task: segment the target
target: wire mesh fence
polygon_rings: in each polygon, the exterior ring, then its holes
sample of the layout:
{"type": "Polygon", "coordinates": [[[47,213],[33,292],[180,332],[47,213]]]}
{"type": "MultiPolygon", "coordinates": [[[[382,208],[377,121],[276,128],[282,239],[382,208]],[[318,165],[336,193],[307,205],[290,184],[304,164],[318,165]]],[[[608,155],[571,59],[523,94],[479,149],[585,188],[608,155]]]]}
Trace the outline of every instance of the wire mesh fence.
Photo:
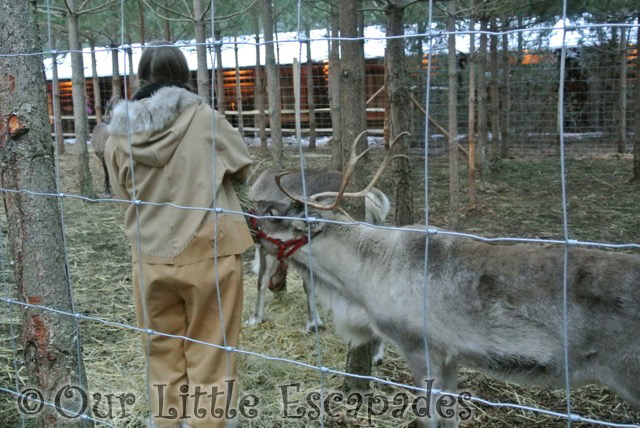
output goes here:
{"type": "MultiPolygon", "coordinates": [[[[485,52],[469,53],[469,33],[457,37],[461,46],[458,56],[459,102],[466,104],[469,94],[469,66],[471,62],[485,70],[487,81],[487,107],[490,111],[489,128],[501,131],[495,137],[509,139],[507,145],[514,154],[537,154],[557,150],[556,123],[554,107],[557,102],[559,75],[560,45],[550,46],[548,31],[533,29],[523,33],[495,33],[487,38],[485,52]]],[[[607,27],[585,28],[572,37],[568,50],[565,78],[566,113],[565,126],[569,153],[576,151],[582,153],[610,151],[618,147],[622,98],[628,106],[633,104],[632,84],[636,77],[636,47],[631,41],[623,48],[614,35],[622,31],[628,31],[627,40],[634,40],[634,28],[612,25],[607,27]],[[623,61],[627,68],[624,79],[620,75],[623,61]],[[623,80],[629,82],[626,88],[620,84],[623,80]]],[[[244,136],[257,136],[260,117],[256,97],[258,90],[266,97],[264,85],[257,89],[255,58],[246,59],[255,47],[248,42],[229,39],[223,46],[223,52],[233,52],[237,46],[245,58],[238,67],[232,62],[223,63],[225,114],[235,127],[242,121],[244,136]]],[[[332,131],[329,102],[328,59],[319,61],[316,54],[308,64],[306,50],[302,51],[301,81],[302,135],[309,135],[309,101],[312,96],[315,131],[321,135],[330,135],[332,131]],[[312,76],[309,88],[307,74],[312,76]]],[[[421,108],[425,89],[425,71],[428,66],[424,38],[407,38],[406,62],[408,85],[416,102],[409,107],[415,135],[420,135],[424,125],[421,108]]],[[[373,50],[365,60],[365,90],[368,101],[368,126],[373,134],[383,135],[384,129],[385,94],[379,91],[384,85],[384,49],[373,50]]],[[[437,38],[432,50],[433,62],[429,67],[432,74],[432,118],[439,123],[445,125],[448,87],[446,42],[444,35],[437,38]]],[[[92,126],[96,122],[96,110],[106,111],[115,99],[123,99],[125,78],[120,76],[117,87],[111,76],[98,76],[98,91],[94,90],[95,81],[87,75],[87,108],[92,126]],[[101,93],[96,107],[95,92],[101,93]]],[[[283,125],[287,136],[295,133],[295,109],[293,65],[290,61],[279,64],[283,125]]],[[[69,55],[61,54],[59,59],[62,76],[59,85],[63,131],[68,139],[74,136],[69,55]]],[[[431,136],[436,154],[444,151],[443,135],[435,128],[431,136]]],[[[331,39],[321,31],[315,31],[312,46],[328,43],[331,39]]],[[[459,128],[463,136],[467,134],[467,111],[459,112],[459,128]]],[[[126,79],[129,95],[136,89],[135,77],[126,79]]],[[[626,108],[624,113],[628,123],[635,117],[633,108],[626,108]]],[[[50,111],[52,112],[52,83],[48,81],[50,111]]],[[[92,63],[88,48],[84,53],[86,65],[92,63]]],[[[102,61],[109,60],[110,50],[103,50],[102,61]]],[[[423,144],[420,138],[414,138],[412,144],[418,148],[423,144]]],[[[195,55],[187,43],[183,48],[187,54],[195,55]]],[[[133,49],[137,61],[141,50],[139,46],[133,49]]],[[[264,82],[264,64],[258,68],[264,82]]],[[[291,44],[285,43],[283,49],[293,50],[291,44]]],[[[477,45],[480,41],[477,33],[473,33],[477,45]]],[[[124,53],[120,51],[119,62],[123,61],[124,53]]],[[[100,69],[100,73],[112,72],[100,69]]]]}
{"type": "MultiPolygon", "coordinates": [[[[461,47],[458,57],[459,104],[465,107],[469,97],[469,63],[473,63],[485,73],[489,152],[513,155],[558,155],[561,161],[562,199],[562,232],[552,239],[498,236],[490,239],[478,233],[443,231],[430,226],[403,228],[384,226],[383,230],[422,234],[426,237],[441,234],[494,241],[559,244],[567,248],[586,245],[600,248],[638,250],[640,244],[623,242],[615,244],[575,238],[570,232],[564,155],[620,151],[621,140],[626,141],[625,151],[631,147],[632,129],[621,126],[620,114],[626,115],[625,123],[632,123],[637,114],[631,107],[634,95],[629,83],[637,80],[637,49],[630,44],[621,47],[612,36],[620,31],[628,31],[627,41],[637,37],[638,25],[590,24],[576,30],[542,28],[519,32],[493,31],[486,33],[484,56],[461,47]],[[560,44],[550,45],[551,34],[564,33],[560,44]],[[567,43],[567,33],[580,33],[567,43]],[[628,69],[622,75],[623,62],[628,69]]],[[[97,364],[94,373],[110,376],[143,394],[151,386],[140,387],[142,368],[132,384],[126,379],[127,367],[118,355],[87,355],[87,349],[106,351],[110,346],[91,346],[124,332],[176,337],[136,326],[130,305],[119,306],[131,279],[121,269],[127,258],[114,254],[120,266],[115,268],[118,278],[105,280],[117,285],[97,297],[106,305],[90,304],[97,279],[75,274],[74,295],[80,296],[77,310],[67,312],[16,300],[11,275],[12,257],[3,252],[3,329],[9,337],[2,351],[5,366],[2,389],[10,397],[5,402],[13,403],[28,379],[17,342],[21,308],[30,307],[79,320],[85,346],[85,361],[112,360],[111,373],[97,364]],[[95,325],[106,331],[93,336],[95,325]]],[[[412,151],[429,163],[429,157],[446,153],[449,147],[445,135],[449,89],[447,71],[447,33],[442,31],[417,32],[407,37],[406,64],[411,95],[410,118],[412,151]],[[427,116],[442,127],[428,125],[427,116]]],[[[328,137],[332,132],[329,98],[328,58],[305,65],[306,38],[301,38],[299,28],[292,40],[276,43],[282,50],[293,47],[302,63],[297,74],[297,65],[282,60],[279,65],[284,132],[299,150],[291,163],[306,168],[306,135],[312,131],[311,114],[315,119],[315,133],[328,137]],[[307,87],[307,73],[312,74],[307,87]]],[[[219,104],[223,96],[226,116],[234,126],[241,127],[245,138],[257,137],[260,120],[267,120],[258,110],[255,84],[256,63],[241,66],[223,60],[224,94],[216,94],[216,75],[210,71],[212,99],[219,104]]],[[[316,375],[310,388],[322,403],[335,387],[337,378],[363,376],[344,372],[334,353],[324,351],[325,341],[316,333],[310,357],[299,351],[293,356],[277,350],[256,352],[249,341],[238,349],[218,344],[204,344],[257,360],[295,366],[316,375]]],[[[513,402],[490,400],[471,393],[467,398],[477,413],[491,407],[517,409],[522,422],[547,418],[544,427],[588,423],[601,426],[640,427],[629,413],[616,416],[617,423],[572,412],[569,390],[564,405],[550,410],[537,404],[520,402],[516,393],[513,402]]],[[[367,114],[367,127],[380,145],[385,140],[385,111],[389,108],[381,89],[385,84],[383,52],[365,59],[367,114]]],[[[34,196],[60,199],[66,228],[74,228],[85,210],[79,201],[95,202],[107,206],[133,203],[115,199],[87,199],[77,194],[66,170],[58,180],[59,193],[39,193],[26,189],[2,189],[3,193],[17,192],[34,196]]],[[[115,93],[110,75],[86,82],[90,120],[95,120],[96,110],[106,114],[111,100],[128,99],[137,87],[131,76],[121,76],[115,93]],[[101,100],[97,106],[94,95],[99,91],[101,100]]],[[[418,396],[425,390],[412,384],[404,366],[397,374],[368,376],[382,395],[407,391],[418,396]]],[[[102,251],[100,237],[86,230],[73,229],[76,245],[68,263],[71,273],[82,270],[74,261],[83,260],[83,253],[102,251]]],[[[65,79],[63,69],[59,86],[63,136],[70,139],[75,137],[72,114],[71,82],[65,79]]],[[[103,426],[140,426],[142,418],[130,414],[101,416],[97,407],[89,419],[103,426]]],[[[337,423],[322,405],[313,418],[308,414],[302,425],[337,423]]],[[[466,108],[457,113],[460,142],[469,134],[466,108]]],[[[456,37],[460,46],[468,46],[471,34],[480,43],[481,32],[464,30],[456,37]]],[[[233,52],[237,45],[254,52],[256,44],[245,40],[239,45],[230,40],[223,43],[223,50],[233,52]]],[[[113,51],[120,53],[124,72],[132,68],[123,46],[113,51]]],[[[398,419],[376,416],[379,426],[398,426],[398,419]]],[[[251,417],[243,414],[247,426],[269,426],[251,417]]],[[[363,39],[364,44],[385,42],[383,34],[363,39]]],[[[11,424],[27,426],[29,419],[8,416],[11,424]]],[[[330,36],[312,38],[312,46],[330,43],[330,36]]],[[[50,81],[48,87],[51,116],[55,110],[50,81]]],[[[424,211],[428,221],[430,199],[427,190],[424,211]]],[[[137,206],[158,205],[148,201],[133,201],[137,206]]],[[[566,299],[569,278],[566,271],[563,280],[566,299]]],[[[24,52],[48,58],[51,52],[24,52]]],[[[245,363],[248,369],[260,370],[258,363],[245,363]]],[[[319,221],[332,223],[325,219],[310,219],[309,224],[319,221]]],[[[305,13],[301,3],[297,4],[298,13],[305,13]]],[[[176,336],[184,341],[195,341],[190,337],[176,336]]],[[[566,348],[571,333],[565,330],[566,348]]],[[[213,207],[214,212],[221,215],[226,211],[213,207]]],[[[89,379],[90,385],[99,385],[99,380],[89,379]]],[[[203,208],[175,206],[181,210],[203,208]]],[[[245,384],[245,391],[250,394],[252,385],[245,384]]],[[[186,41],[185,50],[196,45],[186,41]]],[[[350,423],[365,423],[356,417],[350,423]]],[[[271,411],[282,416],[280,408],[271,411]]],[[[206,43],[211,52],[214,42],[206,43]]],[[[260,341],[259,333],[250,337],[260,341]]],[[[425,183],[430,177],[423,171],[425,183]]],[[[92,62],[87,53],[85,63],[92,62]]],[[[11,412],[11,404],[3,412],[11,412]]],[[[59,403],[44,403],[60,407],[59,403]]]]}

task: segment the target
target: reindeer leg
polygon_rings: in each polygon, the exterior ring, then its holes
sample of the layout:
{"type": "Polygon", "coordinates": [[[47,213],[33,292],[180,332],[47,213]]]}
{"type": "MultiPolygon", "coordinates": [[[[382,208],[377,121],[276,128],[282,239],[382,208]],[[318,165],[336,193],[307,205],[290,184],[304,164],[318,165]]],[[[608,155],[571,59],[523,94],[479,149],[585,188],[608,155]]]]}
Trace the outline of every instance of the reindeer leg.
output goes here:
{"type": "Polygon", "coordinates": [[[317,311],[317,304],[315,305],[312,304],[312,299],[316,300],[313,294],[313,290],[311,290],[309,285],[306,280],[303,280],[303,287],[305,291],[307,297],[308,313],[308,319],[306,327],[306,333],[315,332],[324,327],[323,321],[321,319],[317,311]]]}
{"type": "Polygon", "coordinates": [[[444,354],[436,350],[430,350],[430,363],[431,373],[427,373],[424,352],[415,351],[408,356],[407,361],[412,371],[416,385],[426,389],[426,393],[419,394],[422,398],[417,409],[422,412],[416,421],[419,428],[454,428],[458,427],[456,407],[450,404],[457,402],[455,398],[450,398],[433,392],[434,390],[455,393],[457,388],[457,365],[455,360],[448,360],[444,354]],[[454,414],[449,417],[443,413],[448,410],[453,410],[454,414]],[[437,407],[439,402],[441,406],[437,407]]]}
{"type": "MultiPolygon", "coordinates": [[[[457,394],[457,364],[455,360],[448,360],[443,365],[441,370],[442,378],[442,384],[441,391],[457,394]]],[[[445,411],[449,410],[453,412],[451,415],[441,415],[442,419],[440,424],[442,428],[454,428],[458,427],[458,419],[457,398],[453,396],[446,396],[442,395],[438,398],[444,401],[448,406],[444,407],[445,411]]]]}
{"type": "MultiPolygon", "coordinates": [[[[638,353],[638,346],[634,346],[620,352],[614,351],[612,355],[607,355],[602,357],[604,364],[592,368],[592,372],[601,373],[602,375],[600,382],[610,388],[619,395],[629,404],[636,409],[640,409],[640,356],[638,353]]],[[[580,362],[573,363],[572,370],[574,373],[584,368],[580,362]]]]}
{"type": "Polygon", "coordinates": [[[372,353],[372,365],[381,365],[384,355],[384,345],[381,339],[376,337],[371,341],[372,353]]]}
{"type": "Polygon", "coordinates": [[[258,280],[257,282],[258,296],[254,313],[245,324],[248,325],[256,325],[264,321],[264,316],[265,296],[271,276],[274,274],[278,264],[276,259],[270,256],[268,256],[262,247],[256,244],[256,259],[258,262],[258,280]]]}
{"type": "Polygon", "coordinates": [[[104,190],[105,194],[108,198],[112,196],[108,171],[105,159],[102,156],[101,161],[103,167],[104,175],[104,190]]]}

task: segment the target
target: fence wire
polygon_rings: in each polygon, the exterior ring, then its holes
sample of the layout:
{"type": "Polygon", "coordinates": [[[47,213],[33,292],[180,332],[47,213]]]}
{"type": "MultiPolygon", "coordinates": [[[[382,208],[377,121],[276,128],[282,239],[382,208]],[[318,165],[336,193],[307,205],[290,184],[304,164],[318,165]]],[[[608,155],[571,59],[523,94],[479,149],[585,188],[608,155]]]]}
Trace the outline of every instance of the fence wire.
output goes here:
{"type": "MultiPolygon", "coordinates": [[[[435,388],[430,390],[413,385],[405,384],[374,376],[359,375],[338,370],[325,366],[316,366],[300,361],[281,357],[277,357],[250,351],[239,348],[227,347],[197,340],[186,336],[170,334],[150,329],[145,329],[130,325],[106,320],[77,313],[71,313],[40,305],[31,304],[8,298],[0,298],[0,301],[12,305],[48,311],[60,315],[72,317],[78,320],[90,321],[147,334],[179,339],[226,351],[257,357],[264,360],[280,362],[294,365],[317,371],[324,374],[332,374],[340,376],[377,382],[381,384],[398,387],[420,393],[426,393],[430,391],[435,395],[446,395],[458,398],[460,394],[435,388]]],[[[528,411],[539,414],[557,417],[569,421],[590,423],[603,426],[626,428],[640,428],[638,424],[621,424],[587,418],[577,414],[571,414],[556,412],[541,408],[513,403],[505,403],[495,402],[471,395],[466,398],[474,402],[496,408],[504,407],[528,411]]],[[[5,388],[15,395],[19,395],[20,391],[15,391],[5,388]]],[[[44,402],[48,405],[55,406],[55,403],[44,402]]]]}
{"type": "MultiPolygon", "coordinates": [[[[313,247],[311,225],[318,222],[349,225],[365,225],[382,230],[423,233],[428,249],[429,236],[444,235],[465,237],[487,242],[514,242],[560,244],[564,246],[562,287],[563,293],[563,339],[566,397],[566,413],[515,403],[500,403],[474,396],[468,397],[473,402],[491,407],[518,409],[565,420],[568,427],[574,422],[589,423],[601,426],[640,428],[639,424],[623,424],[592,419],[573,413],[571,404],[569,356],[568,300],[569,284],[568,268],[570,247],[585,246],[612,249],[640,249],[640,244],[592,242],[571,239],[567,196],[565,146],[566,131],[565,74],[567,63],[567,32],[612,27],[638,29],[634,24],[609,24],[567,25],[567,0],[563,0],[562,39],[560,50],[558,88],[557,128],[553,135],[559,139],[560,168],[562,200],[563,240],[508,237],[486,237],[473,234],[438,229],[429,225],[429,167],[431,131],[428,120],[424,120],[422,147],[424,151],[425,189],[425,228],[380,226],[361,222],[346,222],[310,217],[306,204],[304,221],[308,222],[309,254],[309,273],[311,290],[315,291],[313,247]]],[[[53,308],[22,302],[14,298],[0,297],[9,312],[13,308],[32,308],[76,319],[76,330],[80,332],[79,321],[91,322],[146,334],[148,338],[154,335],[178,339],[223,350],[227,353],[227,369],[230,370],[229,355],[235,353],[293,365],[321,373],[321,397],[326,396],[325,381],[328,374],[366,380],[418,392],[429,392],[425,388],[396,382],[380,377],[359,375],[338,370],[323,363],[321,342],[316,328],[316,347],[317,361],[315,365],[295,360],[228,346],[225,337],[223,345],[208,343],[180,335],[173,335],[149,329],[145,307],[145,324],[143,328],[77,312],[72,302],[71,313],[53,308]]],[[[426,67],[419,67],[426,83],[424,94],[426,117],[430,117],[434,104],[434,42],[452,35],[486,34],[490,36],[511,35],[558,30],[558,26],[498,31],[459,30],[453,33],[434,29],[432,18],[433,0],[429,0],[428,32],[398,36],[407,40],[426,40],[428,48],[426,67]]],[[[136,208],[138,239],[138,256],[141,261],[139,208],[143,206],[164,206],[187,210],[203,210],[213,212],[216,216],[224,214],[238,214],[252,218],[265,218],[256,215],[217,208],[214,194],[214,208],[182,206],[170,203],[155,203],[138,200],[134,176],[132,201],[115,199],[89,198],[75,194],[62,193],[58,163],[56,166],[57,193],[34,192],[26,189],[0,189],[0,193],[14,193],[59,199],[62,225],[65,230],[64,199],[101,203],[133,204],[136,208]]],[[[296,62],[292,69],[293,104],[295,113],[293,129],[302,171],[307,167],[303,145],[301,112],[302,76],[301,62],[296,62]]],[[[297,34],[294,40],[280,40],[272,43],[298,43],[298,59],[303,58],[303,48],[307,42],[390,40],[398,37],[308,38],[301,32],[302,0],[297,0],[297,34]]],[[[426,366],[430,376],[429,343],[427,334],[428,276],[429,254],[427,250],[424,258],[423,317],[426,366]]],[[[21,397],[14,326],[10,322],[10,331],[14,361],[15,386],[0,387],[0,391],[21,397]]],[[[74,53],[79,51],[54,51],[49,43],[49,52],[26,52],[11,56],[28,55],[46,57],[74,53]]],[[[124,0],[120,0],[120,18],[121,52],[131,47],[124,44],[125,22],[124,0]]],[[[5,276],[5,249],[0,246],[4,294],[10,296],[5,276]]],[[[219,279],[217,273],[217,233],[214,233],[214,259],[218,299],[220,302],[219,279]]],[[[80,418],[100,425],[113,427],[108,421],[81,414],[80,418]]],[[[123,85],[124,99],[128,99],[127,70],[128,63],[125,55],[123,85]]],[[[265,43],[235,41],[222,44],[233,45],[265,46],[265,43]]],[[[212,72],[211,102],[215,104],[216,73],[212,72]]],[[[203,43],[210,53],[214,44],[214,23],[211,33],[211,41],[203,43]]],[[[456,392],[436,389],[432,393],[460,397],[456,392]]],[[[215,22],[216,12],[215,3],[210,1],[211,22],[215,22]]],[[[303,198],[307,199],[305,174],[301,174],[303,198]]],[[[65,250],[65,264],[69,270],[67,240],[63,239],[65,250]]],[[[69,274],[69,294],[73,303],[73,285],[69,274]]],[[[180,46],[194,48],[203,44],[189,42],[180,46]]],[[[212,165],[215,178],[216,150],[213,151],[212,165]]],[[[216,136],[216,125],[213,119],[213,139],[215,148],[216,136]]],[[[148,362],[150,351],[148,339],[145,353],[148,362]]],[[[294,219],[290,217],[268,216],[273,219],[294,219]]],[[[141,286],[144,291],[144,276],[141,268],[141,286]]],[[[217,67],[215,54],[212,58],[213,70],[217,67]]],[[[310,297],[312,306],[316,305],[313,291],[310,297]]],[[[78,337],[78,358],[80,362],[80,337],[78,337]]],[[[49,19],[48,36],[51,41],[51,28],[49,19]]],[[[133,159],[130,157],[130,168],[133,175],[133,159]]],[[[96,48],[93,52],[112,51],[96,48]]],[[[43,402],[47,406],[58,406],[54,403],[43,402]]],[[[220,321],[224,319],[220,304],[220,321]]],[[[150,389],[147,372],[147,392],[150,389]]],[[[319,421],[324,425],[324,414],[319,421]]],[[[22,427],[26,423],[21,417],[22,427]]],[[[3,58],[10,55],[0,54],[3,58]]]]}

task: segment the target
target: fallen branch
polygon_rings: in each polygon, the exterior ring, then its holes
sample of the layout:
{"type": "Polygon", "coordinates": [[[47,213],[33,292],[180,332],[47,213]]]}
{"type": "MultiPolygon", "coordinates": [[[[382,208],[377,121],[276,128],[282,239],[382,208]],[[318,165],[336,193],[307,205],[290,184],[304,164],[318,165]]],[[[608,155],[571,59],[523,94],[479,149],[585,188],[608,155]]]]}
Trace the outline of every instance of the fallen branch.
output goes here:
{"type": "Polygon", "coordinates": [[[386,85],[382,85],[366,102],[365,106],[369,106],[372,101],[385,89],[386,85]]]}
{"type": "MultiPolygon", "coordinates": [[[[449,140],[449,134],[444,127],[443,127],[430,116],[428,116],[429,122],[441,133],[449,140]]],[[[426,110],[414,96],[413,94],[410,94],[410,99],[423,114],[427,116],[426,110]]],[[[466,149],[459,144],[457,144],[458,150],[463,154],[468,157],[469,155],[466,149]]]]}

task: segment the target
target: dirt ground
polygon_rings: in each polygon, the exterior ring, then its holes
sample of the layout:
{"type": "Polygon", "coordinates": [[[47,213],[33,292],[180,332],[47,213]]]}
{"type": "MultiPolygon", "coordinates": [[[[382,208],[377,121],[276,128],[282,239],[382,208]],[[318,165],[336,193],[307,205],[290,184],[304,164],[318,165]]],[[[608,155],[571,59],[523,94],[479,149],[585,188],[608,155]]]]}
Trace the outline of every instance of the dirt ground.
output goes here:
{"type": "MultiPolygon", "coordinates": [[[[131,286],[129,248],[122,231],[122,211],[115,203],[88,203],[65,198],[65,225],[74,297],[79,313],[124,325],[135,325],[131,286]]],[[[492,163],[489,177],[479,184],[479,203],[475,210],[464,209],[457,230],[484,236],[559,238],[563,236],[559,159],[551,157],[510,159],[492,163]]],[[[631,160],[614,156],[571,158],[567,163],[569,231],[572,239],[621,243],[640,243],[640,183],[630,183],[631,160]]],[[[321,313],[327,327],[317,335],[305,333],[306,303],[300,280],[292,274],[287,293],[266,296],[267,321],[257,326],[243,328],[241,348],[251,352],[344,370],[346,347],[333,333],[329,314],[322,308],[321,313]]],[[[144,356],[138,333],[126,328],[81,320],[83,351],[90,391],[108,393],[132,392],[139,398],[123,413],[114,411],[109,423],[119,427],[142,427],[146,413],[144,356]]],[[[258,417],[241,417],[239,427],[289,427],[320,426],[320,422],[307,415],[302,420],[283,416],[283,390],[290,391],[289,400],[305,400],[308,394],[322,390],[326,393],[340,389],[344,378],[292,364],[245,354],[240,356],[241,396],[252,394],[259,398],[258,417]]],[[[565,412],[565,390],[536,387],[523,387],[489,379],[465,368],[459,375],[460,388],[471,391],[473,395],[495,402],[521,404],[559,412],[565,412]]],[[[609,390],[596,387],[583,387],[572,390],[573,412],[589,418],[618,423],[640,423],[640,411],[631,409],[609,390]]],[[[473,404],[471,418],[461,424],[465,427],[566,427],[566,421],[536,413],[503,407],[497,408],[473,404]]],[[[0,386],[10,388],[25,384],[27,377],[18,346],[14,349],[9,327],[19,332],[19,309],[1,305],[0,386]],[[17,376],[13,361],[17,361],[17,376]]],[[[447,227],[448,197],[448,174],[446,158],[429,159],[429,213],[431,225],[447,227]]],[[[339,418],[324,421],[326,427],[404,427],[410,423],[411,417],[395,418],[390,413],[367,420],[362,414],[350,418],[342,407],[339,418]]],[[[388,346],[385,360],[373,370],[373,376],[410,385],[411,378],[402,359],[388,346]]],[[[424,179],[424,159],[416,154],[413,159],[416,222],[422,222],[425,216],[424,179]]],[[[62,189],[66,194],[77,191],[73,145],[61,159],[62,189]]],[[[14,397],[4,393],[0,398],[0,426],[19,427],[21,422],[14,397]]],[[[256,276],[249,270],[253,255],[250,251],[245,257],[245,320],[249,318],[256,301],[256,276]]],[[[327,166],[329,151],[319,151],[305,156],[308,166],[327,166]]],[[[373,382],[373,394],[395,397],[407,391],[373,382]]],[[[92,155],[92,168],[96,189],[102,189],[102,170],[92,155]]],[[[392,197],[392,178],[386,173],[378,186],[392,197]]],[[[4,270],[5,295],[13,296],[10,274],[4,270]]],[[[300,166],[296,151],[287,151],[288,166],[300,166]]],[[[373,170],[382,152],[378,148],[365,166],[373,170]]],[[[467,207],[465,171],[463,167],[461,201],[467,207]]],[[[270,165],[269,161],[258,164],[260,170],[270,165]]],[[[26,420],[25,426],[33,426],[32,420],[26,420]]],[[[591,424],[576,424],[572,426],[587,427],[591,424]]]]}

